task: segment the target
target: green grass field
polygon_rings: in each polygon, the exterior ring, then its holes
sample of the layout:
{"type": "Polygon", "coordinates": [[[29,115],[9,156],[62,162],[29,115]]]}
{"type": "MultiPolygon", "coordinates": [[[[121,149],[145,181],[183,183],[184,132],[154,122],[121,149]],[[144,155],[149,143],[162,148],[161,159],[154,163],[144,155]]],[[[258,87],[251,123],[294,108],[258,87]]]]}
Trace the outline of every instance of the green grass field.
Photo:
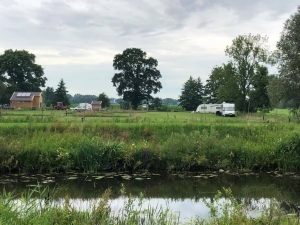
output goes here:
{"type": "Polygon", "coordinates": [[[300,167],[300,129],[297,123],[292,120],[289,122],[289,115],[287,110],[279,110],[263,115],[258,113],[254,114],[240,114],[236,117],[220,117],[210,114],[201,114],[186,112],[113,111],[90,112],[70,112],[50,110],[46,111],[12,111],[1,111],[0,126],[0,171],[63,171],[76,170],[80,171],[127,170],[212,170],[221,169],[244,170],[269,170],[278,169],[288,171],[297,171],[300,167]]]}
{"type": "Polygon", "coordinates": [[[68,111],[50,110],[43,111],[39,110],[29,110],[25,111],[21,110],[2,110],[1,115],[1,122],[4,123],[37,122],[72,122],[76,123],[82,122],[82,118],[85,119],[84,123],[123,122],[144,122],[159,123],[163,122],[174,123],[190,123],[188,122],[197,123],[199,122],[204,123],[242,123],[240,124],[249,123],[274,122],[289,122],[290,114],[287,109],[276,109],[268,113],[263,115],[259,113],[241,114],[234,118],[226,117],[218,117],[213,114],[205,114],[185,112],[176,112],[134,111],[121,110],[113,111],[89,112],[91,111],[81,112],[76,112],[69,110],[68,111]]]}

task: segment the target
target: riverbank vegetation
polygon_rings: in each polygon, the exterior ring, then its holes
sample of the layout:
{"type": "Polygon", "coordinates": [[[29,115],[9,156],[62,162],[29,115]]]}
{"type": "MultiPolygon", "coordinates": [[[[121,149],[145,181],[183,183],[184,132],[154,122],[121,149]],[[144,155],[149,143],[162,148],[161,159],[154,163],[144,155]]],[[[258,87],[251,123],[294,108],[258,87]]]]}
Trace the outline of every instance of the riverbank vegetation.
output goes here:
{"type": "MultiPolygon", "coordinates": [[[[267,206],[253,217],[249,214],[251,210],[244,201],[240,201],[234,198],[230,189],[224,189],[215,195],[212,203],[211,199],[205,199],[204,201],[209,210],[209,214],[207,218],[180,218],[180,214],[176,212],[172,212],[168,207],[156,206],[145,206],[144,194],[140,193],[138,199],[134,199],[130,194],[128,198],[123,198],[124,207],[119,210],[114,210],[110,204],[111,190],[107,189],[99,200],[94,202],[93,207],[86,209],[78,209],[70,200],[69,195],[57,202],[54,198],[56,192],[47,188],[38,187],[22,194],[22,196],[15,196],[14,193],[8,193],[4,191],[0,197],[0,220],[1,224],[72,224],[143,224],[167,224],[173,225],[186,224],[197,224],[201,225],[222,224],[298,224],[298,219],[296,213],[284,211],[281,205],[274,200],[267,206]],[[216,206],[215,202],[223,202],[216,206]]],[[[125,188],[121,188],[121,193],[125,193],[125,188]]]]}
{"type": "Polygon", "coordinates": [[[44,112],[43,117],[39,116],[42,112],[17,111],[19,112],[2,112],[0,135],[0,171],[5,172],[56,172],[77,171],[82,172],[121,171],[157,170],[178,171],[189,170],[193,171],[206,170],[229,170],[233,171],[258,170],[298,171],[300,167],[300,137],[298,124],[291,121],[288,115],[279,112],[265,115],[253,114],[241,115],[235,118],[226,118],[194,113],[180,112],[175,113],[123,111],[96,113],[74,113],[67,116],[61,112],[44,112]]]}

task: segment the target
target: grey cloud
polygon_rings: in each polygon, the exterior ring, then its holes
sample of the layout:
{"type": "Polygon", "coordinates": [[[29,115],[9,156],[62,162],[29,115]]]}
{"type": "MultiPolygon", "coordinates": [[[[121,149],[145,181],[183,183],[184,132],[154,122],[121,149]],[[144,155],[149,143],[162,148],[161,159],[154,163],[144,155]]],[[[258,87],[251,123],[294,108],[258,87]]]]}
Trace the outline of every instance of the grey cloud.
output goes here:
{"type": "Polygon", "coordinates": [[[206,26],[210,24],[214,21],[210,20],[208,20],[200,22],[198,26],[196,27],[200,29],[203,28],[208,27],[206,26]]]}

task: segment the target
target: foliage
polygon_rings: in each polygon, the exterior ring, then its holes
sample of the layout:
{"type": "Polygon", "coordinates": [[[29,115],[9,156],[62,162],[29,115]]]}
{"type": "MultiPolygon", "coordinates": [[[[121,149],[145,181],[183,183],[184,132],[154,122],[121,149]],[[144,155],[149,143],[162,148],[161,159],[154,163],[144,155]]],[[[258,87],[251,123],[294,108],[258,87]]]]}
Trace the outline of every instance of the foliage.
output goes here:
{"type": "MultiPolygon", "coordinates": [[[[30,189],[20,196],[13,192],[8,192],[4,189],[0,196],[0,220],[1,224],[30,224],[34,225],[45,224],[43,225],[58,224],[66,225],[97,224],[117,225],[130,224],[134,225],[143,224],[186,225],[196,224],[199,225],[209,225],[222,224],[231,225],[246,224],[250,225],[263,224],[277,225],[278,224],[298,224],[299,220],[295,213],[286,214],[281,207],[286,206],[271,198],[269,206],[263,207],[254,218],[250,216],[253,210],[249,205],[248,199],[241,199],[234,196],[233,191],[229,188],[224,188],[216,193],[214,197],[204,199],[204,203],[209,210],[209,218],[190,217],[180,221],[180,212],[172,212],[168,204],[163,207],[162,205],[145,205],[146,194],[141,191],[137,197],[133,197],[130,192],[127,198],[125,197],[126,191],[123,184],[121,186],[121,196],[119,200],[122,207],[119,211],[115,211],[110,202],[114,198],[112,188],[105,189],[99,201],[95,201],[93,207],[86,209],[75,206],[67,195],[57,201],[56,190],[46,186],[44,187],[39,184],[34,189],[30,189]]],[[[291,207],[287,201],[286,208],[291,207]]]]}
{"type": "Polygon", "coordinates": [[[101,106],[103,108],[109,107],[110,105],[110,100],[108,96],[107,96],[104,92],[100,94],[97,100],[100,101],[102,101],[101,106]]]}
{"type": "Polygon", "coordinates": [[[18,91],[27,91],[32,92],[37,91],[41,91],[40,87],[44,87],[47,79],[44,75],[44,71],[42,67],[35,63],[35,55],[25,50],[16,50],[8,49],[10,50],[5,50],[4,54],[0,55],[0,82],[1,82],[6,84],[6,89],[7,95],[1,95],[5,97],[4,102],[9,102],[9,99],[13,92],[18,91]]]}
{"type": "Polygon", "coordinates": [[[254,78],[259,65],[263,63],[267,63],[269,54],[268,49],[266,45],[268,39],[259,35],[253,35],[249,34],[247,35],[240,35],[233,40],[231,46],[227,46],[225,52],[233,61],[232,62],[236,70],[237,79],[237,83],[240,89],[241,94],[242,108],[243,111],[246,112],[248,111],[247,97],[249,97],[250,92],[253,87],[254,78]]]}
{"type": "Polygon", "coordinates": [[[69,100],[71,104],[77,104],[86,102],[90,103],[98,98],[97,97],[96,95],[86,95],[76,94],[73,96],[70,95],[69,100]]]}
{"type": "Polygon", "coordinates": [[[256,109],[262,109],[264,108],[269,109],[271,106],[269,97],[267,89],[269,82],[268,70],[267,67],[258,65],[257,70],[254,76],[253,77],[253,83],[252,81],[253,89],[249,92],[249,96],[251,101],[251,105],[256,109]]]}
{"type": "Polygon", "coordinates": [[[152,108],[158,110],[162,105],[162,99],[157,97],[153,99],[152,98],[151,105],[149,106],[152,110],[152,108]]]}
{"type": "Polygon", "coordinates": [[[179,97],[179,101],[181,106],[186,110],[192,111],[190,110],[196,110],[196,109],[198,105],[202,104],[203,100],[203,85],[200,78],[194,79],[190,76],[190,77],[184,84],[182,89],[181,94],[179,97]]]}
{"type": "Polygon", "coordinates": [[[54,100],[55,94],[54,89],[51,87],[47,87],[46,90],[43,91],[44,97],[44,104],[48,107],[49,107],[56,101],[54,100]]]}
{"type": "Polygon", "coordinates": [[[62,78],[59,83],[57,88],[54,93],[54,100],[53,105],[56,105],[58,101],[59,102],[62,102],[64,106],[66,106],[70,105],[69,100],[68,96],[67,98],[67,93],[68,91],[66,89],[65,84],[62,78]]]}
{"type": "Polygon", "coordinates": [[[0,83],[0,105],[4,104],[5,103],[5,99],[7,99],[6,96],[6,86],[1,80],[0,83]]]}
{"type": "Polygon", "coordinates": [[[270,101],[270,105],[272,108],[276,108],[277,107],[284,102],[283,101],[282,95],[283,96],[282,80],[277,76],[275,75],[271,75],[267,78],[269,79],[267,87],[268,96],[270,101]]]}
{"type": "Polygon", "coordinates": [[[177,99],[167,98],[163,99],[162,98],[162,103],[165,105],[178,105],[178,103],[179,103],[177,99]]]}
{"type": "Polygon", "coordinates": [[[264,123],[259,115],[233,118],[222,118],[207,114],[207,115],[183,112],[175,113],[170,110],[166,113],[152,112],[112,112],[86,113],[86,120],[82,122],[83,115],[72,114],[62,117],[60,112],[51,110],[44,112],[44,118],[40,117],[41,112],[32,112],[20,111],[6,112],[1,116],[0,143],[0,171],[22,172],[33,171],[75,171],[135,170],[205,170],[228,169],[232,170],[273,169],[281,169],[295,171],[299,169],[297,152],[299,139],[293,135],[300,131],[298,126],[288,122],[288,114],[274,113],[265,116],[265,121],[270,120],[270,123],[264,123]]]}
{"type": "Polygon", "coordinates": [[[207,102],[214,103],[219,103],[226,102],[235,103],[236,107],[236,109],[240,110],[240,105],[241,93],[238,86],[237,81],[236,69],[234,68],[232,63],[227,63],[229,64],[224,64],[220,67],[216,67],[213,69],[205,86],[205,93],[207,100],[207,102]]]}
{"type": "Polygon", "coordinates": [[[161,82],[159,80],[161,77],[160,71],[156,69],[158,64],[157,60],[151,57],[148,58],[146,52],[144,52],[140,49],[136,48],[129,48],[124,50],[122,54],[118,54],[114,57],[113,64],[114,69],[120,71],[114,75],[112,79],[113,86],[117,88],[118,95],[123,96],[123,100],[127,102],[131,102],[133,109],[136,109],[143,99],[148,101],[154,97],[151,96],[152,92],[155,94],[162,88],[161,82]]]}
{"type": "Polygon", "coordinates": [[[300,51],[300,29],[299,31],[300,23],[300,6],[298,6],[297,12],[290,16],[290,18],[285,22],[283,30],[279,41],[277,45],[278,52],[277,50],[279,65],[279,78],[282,86],[281,97],[287,100],[292,100],[293,104],[293,108],[298,109],[300,106],[300,57],[299,59],[300,51]]]}

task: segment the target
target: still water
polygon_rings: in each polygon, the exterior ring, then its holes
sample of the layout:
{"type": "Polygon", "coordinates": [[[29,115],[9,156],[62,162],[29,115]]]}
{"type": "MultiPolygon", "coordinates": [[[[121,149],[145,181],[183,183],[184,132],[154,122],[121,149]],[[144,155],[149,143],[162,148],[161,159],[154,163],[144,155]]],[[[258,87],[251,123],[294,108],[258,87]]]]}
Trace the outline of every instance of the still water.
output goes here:
{"type": "MultiPolygon", "coordinates": [[[[245,202],[249,208],[249,216],[255,216],[264,207],[268,205],[271,199],[290,201],[296,205],[300,205],[300,174],[290,173],[283,174],[277,173],[246,173],[240,174],[227,172],[221,173],[216,172],[206,173],[153,173],[146,172],[142,173],[112,173],[90,174],[69,173],[65,174],[52,173],[50,174],[4,174],[0,176],[0,188],[9,191],[13,191],[18,197],[22,193],[39,185],[43,187],[48,187],[55,190],[55,204],[61,204],[64,200],[64,196],[69,196],[71,204],[76,208],[80,210],[87,210],[93,206],[99,200],[106,189],[111,188],[113,194],[110,203],[112,210],[116,212],[122,208],[128,199],[130,193],[132,197],[137,199],[141,192],[144,196],[143,207],[147,208],[149,206],[166,208],[168,206],[174,215],[179,214],[182,221],[187,218],[196,217],[204,218],[209,216],[209,209],[205,204],[204,199],[213,201],[214,195],[223,188],[230,188],[235,198],[241,202],[245,202]],[[121,186],[124,186],[126,193],[121,192],[121,186]]],[[[133,203],[138,207],[138,199],[133,203]]],[[[221,204],[221,202],[216,202],[216,204],[221,204]]]]}

